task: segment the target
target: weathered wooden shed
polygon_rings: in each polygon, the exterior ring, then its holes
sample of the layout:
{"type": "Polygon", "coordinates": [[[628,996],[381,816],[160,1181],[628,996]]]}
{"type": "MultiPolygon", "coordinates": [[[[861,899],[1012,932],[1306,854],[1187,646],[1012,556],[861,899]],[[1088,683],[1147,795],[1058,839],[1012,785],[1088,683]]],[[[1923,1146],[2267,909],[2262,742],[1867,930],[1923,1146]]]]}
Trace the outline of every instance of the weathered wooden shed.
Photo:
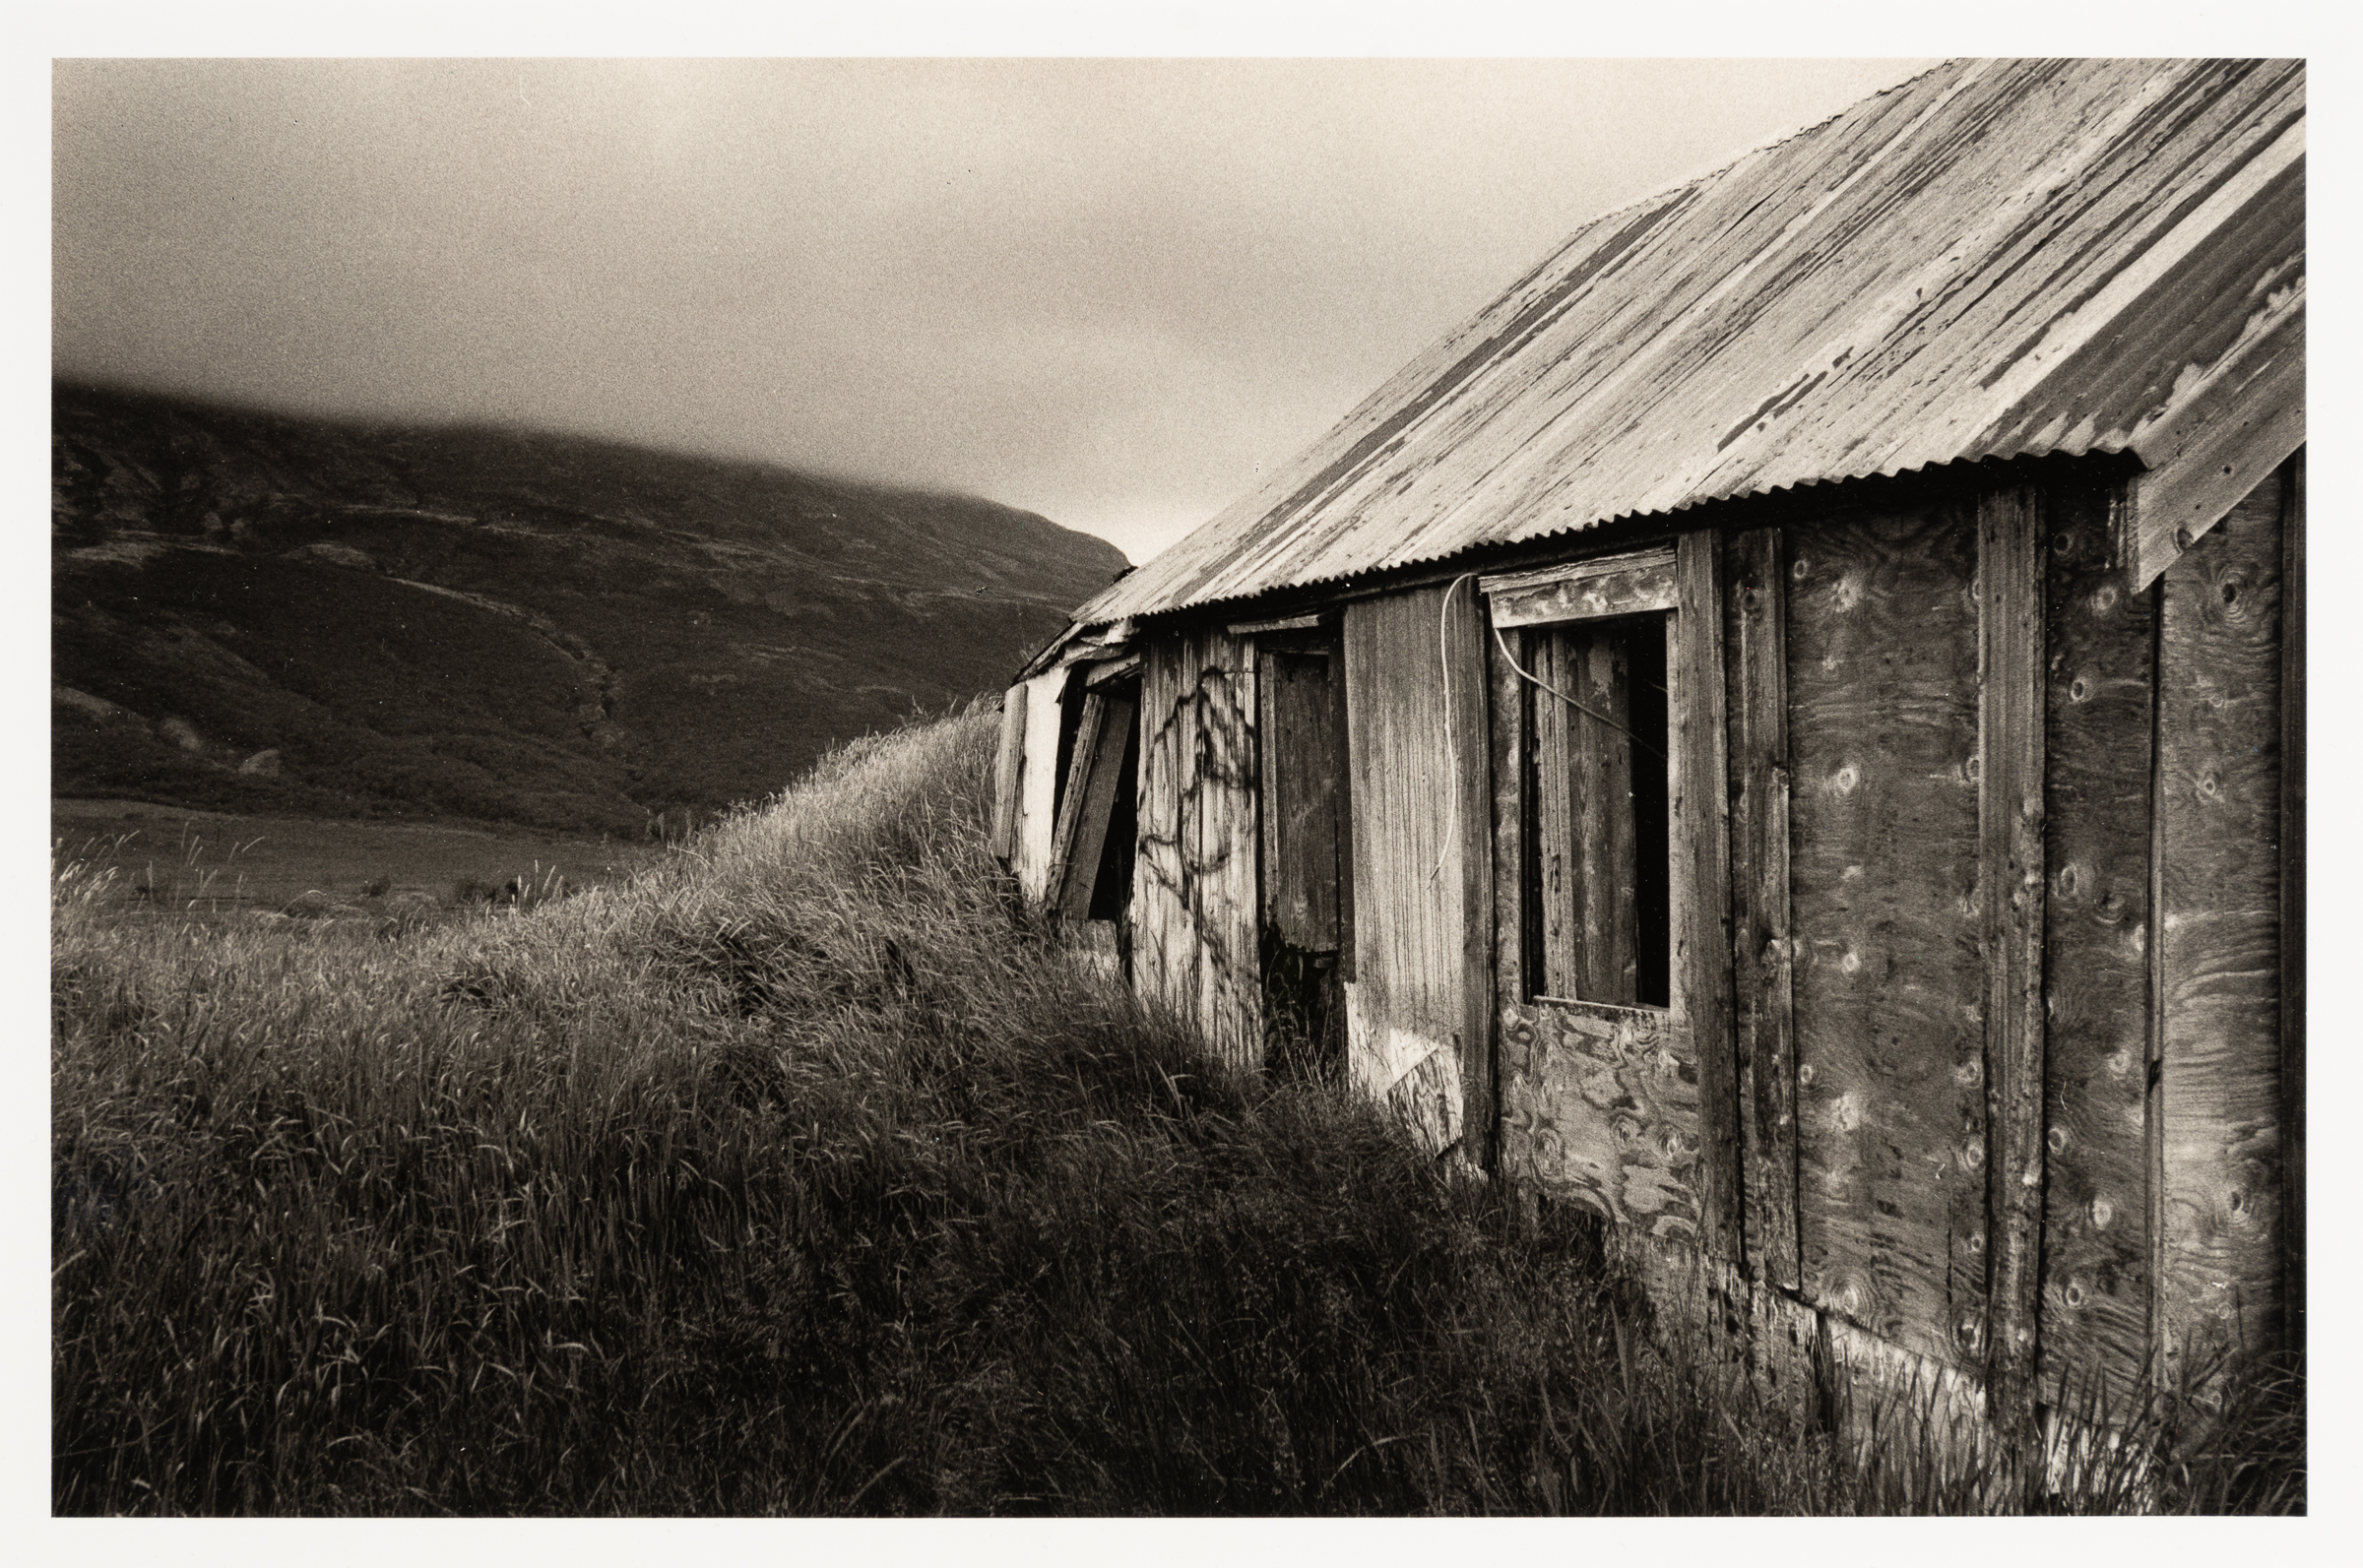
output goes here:
{"type": "Polygon", "coordinates": [[[1214,1051],[1253,1065],[1281,1013],[1340,1039],[1353,1080],[1395,1107],[1439,1153],[1600,1215],[1764,1351],[1763,1370],[1885,1361],[2021,1420],[2068,1380],[2166,1371],[2204,1343],[2292,1344],[2303,1328],[2304,67],[2288,62],[1951,62],[1711,174],[1593,220],[1266,483],[1090,603],[1010,693],[996,831],[1030,897],[1117,938],[1139,992],[1197,1021],[1214,1051]]]}

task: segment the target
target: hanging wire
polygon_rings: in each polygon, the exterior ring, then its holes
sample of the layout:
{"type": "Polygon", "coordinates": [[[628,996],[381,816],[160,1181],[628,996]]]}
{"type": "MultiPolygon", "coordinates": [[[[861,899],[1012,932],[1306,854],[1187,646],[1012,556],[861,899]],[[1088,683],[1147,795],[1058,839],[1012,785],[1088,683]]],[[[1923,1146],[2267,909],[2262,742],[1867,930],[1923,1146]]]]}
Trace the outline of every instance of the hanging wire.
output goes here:
{"type": "MultiPolygon", "coordinates": [[[[1430,880],[1438,878],[1457,832],[1460,774],[1452,718],[1452,686],[1448,653],[1448,609],[1453,592],[1479,574],[1463,573],[1449,584],[1439,604],[1438,627],[1439,675],[1442,680],[1444,728],[1450,783],[1447,792],[1448,810],[1446,828],[1430,880]]],[[[1629,728],[1555,688],[1518,664],[1497,624],[1491,631],[1505,662],[1522,678],[1603,725],[1624,734],[1643,750],[1663,761],[1668,761],[1666,753],[1629,728]]]]}
{"type": "Polygon", "coordinates": [[[1516,673],[1531,683],[1602,724],[1626,735],[1644,750],[1664,761],[1667,755],[1638,734],[1608,717],[1565,694],[1519,665],[1502,637],[1500,626],[1495,626],[1493,632],[1503,659],[1516,673]]]}
{"type": "Polygon", "coordinates": [[[1471,581],[1477,574],[1463,573],[1449,584],[1439,605],[1438,635],[1439,674],[1442,683],[1444,726],[1449,773],[1447,825],[1430,880],[1435,881],[1438,877],[1457,832],[1457,811],[1460,792],[1460,771],[1452,724],[1451,682],[1447,641],[1448,609],[1453,592],[1464,582],[1471,581]]]}

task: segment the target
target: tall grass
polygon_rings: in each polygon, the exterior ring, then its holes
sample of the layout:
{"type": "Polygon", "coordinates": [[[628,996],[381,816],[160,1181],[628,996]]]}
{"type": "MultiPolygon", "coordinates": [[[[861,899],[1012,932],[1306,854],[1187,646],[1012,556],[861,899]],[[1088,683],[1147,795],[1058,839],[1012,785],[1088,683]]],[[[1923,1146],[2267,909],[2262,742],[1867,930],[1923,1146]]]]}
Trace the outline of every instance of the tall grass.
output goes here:
{"type": "MultiPolygon", "coordinates": [[[[360,928],[123,922],[73,865],[53,877],[53,1503],[58,1512],[594,1513],[1846,1512],[1958,1500],[1886,1485],[1834,1443],[1727,1388],[1615,1280],[1590,1225],[1436,1166],[1371,1108],[1314,1081],[1234,1079],[1015,910],[982,842],[994,717],[978,712],[843,748],[773,804],[727,821],[629,885],[380,941],[360,928]]],[[[2268,1503],[2187,1490],[2143,1505],[2268,1503]]]]}

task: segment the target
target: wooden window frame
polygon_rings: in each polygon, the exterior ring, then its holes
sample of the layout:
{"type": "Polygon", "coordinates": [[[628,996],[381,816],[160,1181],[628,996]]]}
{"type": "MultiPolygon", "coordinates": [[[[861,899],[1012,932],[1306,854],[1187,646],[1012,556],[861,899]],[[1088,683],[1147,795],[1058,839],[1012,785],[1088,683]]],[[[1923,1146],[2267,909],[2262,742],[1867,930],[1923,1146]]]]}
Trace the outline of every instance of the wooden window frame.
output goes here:
{"type": "MultiPolygon", "coordinates": [[[[1682,710],[1678,551],[1670,545],[1528,572],[1483,577],[1478,581],[1498,634],[1547,632],[1598,622],[1654,619],[1661,624],[1665,650],[1667,792],[1675,789],[1671,744],[1682,710]]],[[[1682,981],[1672,902],[1679,847],[1674,841],[1669,809],[1665,874],[1669,885],[1664,922],[1666,1001],[1624,1001],[1557,994],[1545,986],[1539,935],[1531,921],[1521,921],[1525,952],[1519,961],[1517,996],[1526,1003],[1631,1008],[1661,1014],[1675,1013],[1682,981]]],[[[1539,802],[1534,789],[1535,727],[1530,720],[1520,724],[1519,805],[1523,821],[1535,824],[1539,802]]],[[[1539,907],[1540,831],[1524,834],[1515,893],[1530,915],[1539,907]]],[[[1531,637],[1527,649],[1517,650],[1522,713],[1532,716],[1534,703],[1560,700],[1534,683],[1531,637]]],[[[1505,635],[1503,652],[1515,648],[1505,635]]]]}
{"type": "Polygon", "coordinates": [[[1723,1262],[1739,1261],[1739,1145],[1732,1033],[1732,967],[1728,928],[1731,888],[1721,537],[1700,528],[1662,545],[1478,581],[1498,638],[1489,689],[1493,735],[1498,1158],[1501,1171],[1660,1241],[1679,1242],[1723,1262]],[[1510,628],[1663,612],[1667,628],[1669,1007],[1534,998],[1525,988],[1523,872],[1529,835],[1522,812],[1530,733],[1524,715],[1527,678],[1511,667],[1510,628]]]}

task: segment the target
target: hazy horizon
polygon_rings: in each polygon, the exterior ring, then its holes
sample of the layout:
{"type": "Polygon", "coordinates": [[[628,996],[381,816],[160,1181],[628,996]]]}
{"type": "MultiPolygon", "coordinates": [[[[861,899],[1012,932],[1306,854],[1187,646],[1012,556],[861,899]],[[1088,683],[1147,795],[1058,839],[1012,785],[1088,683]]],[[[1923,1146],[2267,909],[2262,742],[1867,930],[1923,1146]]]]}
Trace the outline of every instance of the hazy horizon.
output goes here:
{"type": "Polygon", "coordinates": [[[52,376],[331,420],[536,429],[787,467],[840,480],[982,496],[1107,538],[1138,562],[1218,511],[1591,218],[1817,121],[1920,68],[1918,61],[721,60],[61,60],[53,63],[52,376]]]}

